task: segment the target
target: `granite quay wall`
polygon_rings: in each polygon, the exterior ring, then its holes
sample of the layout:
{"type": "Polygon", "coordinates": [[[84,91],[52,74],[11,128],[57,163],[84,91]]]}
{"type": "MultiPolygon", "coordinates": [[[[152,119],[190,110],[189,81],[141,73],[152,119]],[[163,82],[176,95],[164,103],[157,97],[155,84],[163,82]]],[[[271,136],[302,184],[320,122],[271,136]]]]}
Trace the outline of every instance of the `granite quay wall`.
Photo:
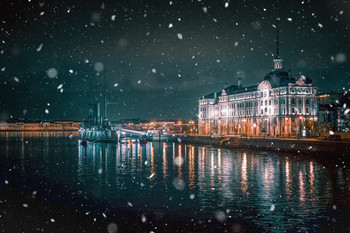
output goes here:
{"type": "Polygon", "coordinates": [[[182,143],[190,143],[208,145],[219,146],[223,146],[231,148],[247,148],[267,150],[281,151],[285,151],[299,153],[338,155],[350,156],[350,142],[344,141],[331,141],[312,139],[293,139],[271,138],[230,138],[220,137],[198,136],[184,136],[180,138],[182,143]]]}

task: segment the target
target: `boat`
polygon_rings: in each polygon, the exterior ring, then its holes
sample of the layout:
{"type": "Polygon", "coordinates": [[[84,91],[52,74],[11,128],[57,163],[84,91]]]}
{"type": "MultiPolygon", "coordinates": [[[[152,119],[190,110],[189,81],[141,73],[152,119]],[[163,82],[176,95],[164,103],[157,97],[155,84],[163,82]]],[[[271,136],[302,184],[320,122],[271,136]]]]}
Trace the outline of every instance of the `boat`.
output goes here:
{"type": "Polygon", "coordinates": [[[90,103],[89,106],[89,115],[87,119],[80,125],[79,130],[80,138],[85,139],[90,142],[102,142],[106,143],[111,142],[118,142],[117,132],[118,130],[117,128],[112,126],[106,119],[102,119],[101,117],[100,110],[100,103],[96,102],[98,103],[90,103]]]}

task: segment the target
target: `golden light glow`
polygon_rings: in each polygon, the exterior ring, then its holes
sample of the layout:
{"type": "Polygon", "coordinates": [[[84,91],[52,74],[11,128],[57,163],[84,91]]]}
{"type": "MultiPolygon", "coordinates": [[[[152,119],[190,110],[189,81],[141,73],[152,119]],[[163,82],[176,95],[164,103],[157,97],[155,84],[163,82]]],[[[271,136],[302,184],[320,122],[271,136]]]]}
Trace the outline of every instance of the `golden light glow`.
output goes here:
{"type": "MultiPolygon", "coordinates": [[[[167,144],[165,143],[163,143],[163,176],[164,180],[166,180],[168,176],[168,171],[167,173],[168,167],[167,156],[166,152],[167,144]]],[[[167,185],[167,182],[165,182],[165,185],[167,185]]]]}

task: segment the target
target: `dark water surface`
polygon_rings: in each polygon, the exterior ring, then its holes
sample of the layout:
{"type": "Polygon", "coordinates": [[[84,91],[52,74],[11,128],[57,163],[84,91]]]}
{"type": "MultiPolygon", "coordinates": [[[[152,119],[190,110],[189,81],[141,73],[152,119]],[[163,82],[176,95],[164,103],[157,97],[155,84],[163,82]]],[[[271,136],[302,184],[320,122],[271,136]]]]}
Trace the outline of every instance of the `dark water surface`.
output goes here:
{"type": "Polygon", "coordinates": [[[156,231],[157,227],[178,226],[202,227],[211,222],[223,227],[232,224],[228,229],[238,232],[245,225],[254,230],[274,232],[295,231],[317,231],[329,223],[343,224],[350,209],[350,169],[341,161],[332,163],[325,158],[315,158],[283,153],[227,149],[204,146],[157,142],[149,143],[143,147],[138,144],[108,144],[100,143],[90,144],[86,147],[79,146],[78,138],[70,133],[37,132],[33,133],[3,132],[0,135],[0,160],[1,164],[0,177],[0,190],[6,188],[9,182],[20,183],[24,189],[35,191],[40,195],[69,208],[73,208],[85,213],[112,219],[122,219],[153,225],[156,231]],[[337,214],[341,210],[343,214],[337,214]]]}

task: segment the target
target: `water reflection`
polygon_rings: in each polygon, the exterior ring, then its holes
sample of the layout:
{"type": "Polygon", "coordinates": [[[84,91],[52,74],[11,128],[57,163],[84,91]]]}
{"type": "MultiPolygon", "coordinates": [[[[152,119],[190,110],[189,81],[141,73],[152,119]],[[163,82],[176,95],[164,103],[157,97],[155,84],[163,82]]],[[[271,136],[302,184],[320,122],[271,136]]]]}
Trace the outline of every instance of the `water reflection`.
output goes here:
{"type": "Polygon", "coordinates": [[[286,182],[284,183],[286,183],[285,188],[288,200],[289,199],[291,198],[291,182],[290,167],[288,157],[286,157],[285,166],[285,178],[286,182]]]}
{"type": "Polygon", "coordinates": [[[247,194],[248,185],[247,172],[247,157],[246,153],[243,153],[243,156],[241,168],[242,178],[241,185],[241,189],[244,194],[247,194]]]}
{"type": "MultiPolygon", "coordinates": [[[[32,136],[20,134],[13,136],[17,140],[10,140],[10,136],[2,135],[9,140],[2,140],[0,150],[2,157],[18,156],[21,175],[29,175],[37,178],[44,177],[53,183],[63,184],[75,193],[80,193],[95,201],[107,201],[110,208],[130,202],[136,209],[151,211],[160,210],[169,215],[175,214],[191,217],[213,217],[213,212],[222,211],[227,217],[242,218],[267,231],[273,226],[282,231],[299,230],[315,230],[314,221],[318,222],[329,218],[329,211],[335,200],[341,200],[348,206],[350,193],[349,169],[338,167],[333,173],[315,161],[296,159],[293,155],[283,154],[265,153],[243,150],[230,150],[173,143],[152,143],[142,146],[137,143],[130,144],[126,143],[113,144],[93,143],[85,147],[79,145],[76,139],[72,140],[68,137],[32,136]],[[301,217],[305,223],[300,224],[301,217]]],[[[3,165],[3,171],[12,166],[10,161],[3,165]]]]}

